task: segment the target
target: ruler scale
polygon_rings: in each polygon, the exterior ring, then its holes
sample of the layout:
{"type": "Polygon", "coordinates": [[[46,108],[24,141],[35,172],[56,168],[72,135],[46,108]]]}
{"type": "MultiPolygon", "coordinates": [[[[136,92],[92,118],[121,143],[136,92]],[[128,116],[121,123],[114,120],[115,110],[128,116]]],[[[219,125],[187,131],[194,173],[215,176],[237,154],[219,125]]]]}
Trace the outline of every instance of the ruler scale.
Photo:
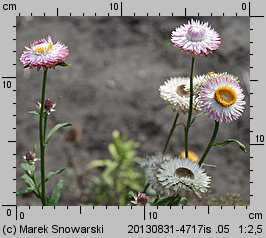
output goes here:
{"type": "Polygon", "coordinates": [[[68,2],[59,0],[55,2],[48,0],[41,4],[31,0],[25,2],[15,1],[2,1],[0,5],[2,38],[1,36],[2,50],[0,96],[3,108],[1,115],[0,136],[2,159],[2,170],[0,182],[2,191],[0,213],[1,219],[1,237],[111,237],[223,237],[265,237],[265,217],[266,207],[264,202],[265,188],[264,182],[266,178],[264,170],[266,163],[264,156],[264,141],[256,140],[256,136],[265,136],[264,113],[264,101],[263,97],[266,84],[264,77],[264,32],[265,22],[264,11],[265,7],[263,1],[247,1],[215,2],[208,0],[198,1],[197,3],[187,2],[179,3],[173,0],[163,2],[159,1],[91,1],[87,2],[83,1],[68,2]],[[16,16],[111,16],[246,16],[250,16],[250,170],[250,206],[204,206],[152,207],[118,206],[59,206],[53,207],[31,206],[16,206],[16,81],[16,16]],[[111,9],[110,4],[117,4],[117,10],[111,9]],[[31,226],[39,226],[34,231],[27,228],[31,226]],[[5,81],[6,88],[2,87],[5,81]]]}

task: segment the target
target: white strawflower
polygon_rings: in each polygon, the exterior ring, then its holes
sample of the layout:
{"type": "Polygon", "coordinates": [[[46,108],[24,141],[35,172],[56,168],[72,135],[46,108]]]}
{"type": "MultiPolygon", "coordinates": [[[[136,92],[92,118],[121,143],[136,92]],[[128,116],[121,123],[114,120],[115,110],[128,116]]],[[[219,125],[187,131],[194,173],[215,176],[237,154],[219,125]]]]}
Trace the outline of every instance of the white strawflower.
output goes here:
{"type": "Polygon", "coordinates": [[[194,192],[197,196],[201,197],[202,194],[207,192],[210,182],[210,178],[201,168],[198,164],[188,159],[182,159],[175,157],[174,158],[168,155],[156,155],[152,156],[148,156],[142,164],[142,166],[146,169],[148,181],[152,188],[156,191],[158,195],[166,197],[175,196],[180,194],[185,191],[190,191],[194,192]]]}
{"type": "MultiPolygon", "coordinates": [[[[189,89],[187,89],[187,85],[189,84],[189,80],[191,80],[187,77],[172,77],[164,82],[164,84],[159,87],[160,95],[161,98],[168,104],[169,104],[172,109],[172,110],[185,113],[188,112],[189,108],[190,94],[189,89]]],[[[194,95],[193,102],[193,107],[195,110],[199,110],[200,108],[198,105],[197,101],[195,96],[194,95]]]]}
{"type": "Polygon", "coordinates": [[[157,177],[158,171],[160,169],[160,165],[165,161],[169,159],[171,159],[172,158],[168,155],[162,156],[164,155],[150,155],[152,156],[147,156],[144,160],[141,165],[145,169],[147,176],[148,181],[151,186],[158,194],[158,195],[162,195],[165,194],[166,196],[170,196],[170,194],[167,194],[167,191],[165,191],[164,187],[160,184],[157,177]]]}
{"type": "Polygon", "coordinates": [[[164,187],[167,192],[167,194],[171,193],[171,196],[175,196],[179,194],[185,190],[194,192],[198,197],[207,192],[211,181],[211,179],[200,166],[196,163],[188,159],[172,158],[160,164],[160,168],[157,173],[157,178],[160,184],[164,187]]]}

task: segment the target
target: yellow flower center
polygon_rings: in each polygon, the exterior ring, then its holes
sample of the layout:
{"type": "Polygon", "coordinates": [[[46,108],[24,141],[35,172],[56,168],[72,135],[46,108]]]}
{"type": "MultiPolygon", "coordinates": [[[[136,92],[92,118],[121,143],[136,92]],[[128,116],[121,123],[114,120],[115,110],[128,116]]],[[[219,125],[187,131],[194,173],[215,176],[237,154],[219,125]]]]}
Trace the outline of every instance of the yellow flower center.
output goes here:
{"type": "Polygon", "coordinates": [[[206,74],[208,75],[212,75],[216,73],[213,71],[211,71],[206,74]]]}
{"type": "Polygon", "coordinates": [[[234,89],[228,86],[221,86],[215,90],[215,99],[221,106],[226,107],[230,106],[235,103],[236,99],[237,99],[237,95],[234,89]]]}
{"type": "Polygon", "coordinates": [[[194,179],[194,175],[192,171],[186,168],[182,167],[181,167],[177,169],[176,168],[175,174],[179,177],[187,177],[191,179],[194,179]]]}
{"type": "Polygon", "coordinates": [[[53,47],[53,42],[51,41],[48,43],[44,43],[36,45],[33,49],[35,53],[40,53],[38,54],[46,53],[52,49],[53,47]]]}
{"type": "MultiPolygon", "coordinates": [[[[199,162],[199,158],[197,154],[194,152],[189,150],[188,153],[188,159],[189,159],[194,162],[197,162],[195,163],[199,162]]],[[[186,159],[185,155],[185,151],[182,151],[180,155],[182,159],[186,159]]]]}

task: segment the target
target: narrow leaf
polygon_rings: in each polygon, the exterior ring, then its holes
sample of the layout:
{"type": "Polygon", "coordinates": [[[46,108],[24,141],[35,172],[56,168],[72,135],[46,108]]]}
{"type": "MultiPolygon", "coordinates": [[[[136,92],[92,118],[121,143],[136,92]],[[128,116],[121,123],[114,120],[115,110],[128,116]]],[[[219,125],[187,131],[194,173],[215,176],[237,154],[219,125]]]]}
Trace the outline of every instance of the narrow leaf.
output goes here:
{"type": "Polygon", "coordinates": [[[37,153],[37,145],[35,143],[33,146],[33,152],[36,153],[37,153]]]}
{"type": "Polygon", "coordinates": [[[24,194],[29,193],[35,190],[32,188],[22,188],[20,189],[16,192],[16,196],[19,196],[24,194]]]}
{"type": "Polygon", "coordinates": [[[117,149],[116,145],[113,143],[112,143],[108,145],[108,150],[109,152],[116,161],[119,160],[120,157],[118,152],[117,149]]]}
{"type": "Polygon", "coordinates": [[[69,123],[60,123],[62,124],[58,124],[51,129],[51,130],[48,134],[45,141],[45,144],[48,144],[49,141],[54,134],[61,128],[71,126],[73,125],[69,123]]]}
{"type": "Polygon", "coordinates": [[[39,115],[39,112],[32,110],[27,112],[29,113],[27,114],[38,115],[39,115]]]}
{"type": "Polygon", "coordinates": [[[30,176],[33,176],[34,175],[35,167],[35,166],[28,163],[21,163],[21,167],[25,172],[27,174],[30,176]]]}
{"type": "Polygon", "coordinates": [[[86,170],[90,170],[97,167],[102,167],[107,166],[112,162],[108,160],[94,160],[92,161],[86,165],[86,170]]]}
{"type": "Polygon", "coordinates": [[[176,203],[178,199],[173,197],[166,197],[168,198],[164,198],[156,200],[152,205],[157,206],[164,206],[168,205],[172,204],[171,205],[175,202],[176,203]]]}
{"type": "Polygon", "coordinates": [[[62,173],[65,169],[66,168],[61,168],[63,169],[60,169],[54,172],[49,172],[46,177],[45,179],[45,183],[46,182],[56,175],[62,173]]]}
{"type": "Polygon", "coordinates": [[[69,65],[63,61],[55,65],[58,66],[65,67],[69,67],[69,65]]]}
{"type": "Polygon", "coordinates": [[[128,192],[127,196],[129,197],[127,198],[133,198],[134,200],[136,196],[134,192],[133,191],[129,191],[131,192],[128,192]]]}
{"type": "Polygon", "coordinates": [[[214,141],[213,146],[225,146],[231,143],[235,143],[239,145],[240,149],[246,153],[247,151],[245,145],[239,141],[235,139],[227,139],[227,140],[220,142],[215,142],[214,141]]]}
{"type": "Polygon", "coordinates": [[[34,182],[31,177],[27,174],[23,174],[21,177],[21,178],[28,187],[30,189],[34,190],[35,186],[34,182]]]}
{"type": "Polygon", "coordinates": [[[61,192],[63,188],[64,183],[63,180],[59,180],[55,186],[49,199],[48,200],[48,204],[51,205],[57,205],[57,204],[59,201],[61,194],[61,192]]]}

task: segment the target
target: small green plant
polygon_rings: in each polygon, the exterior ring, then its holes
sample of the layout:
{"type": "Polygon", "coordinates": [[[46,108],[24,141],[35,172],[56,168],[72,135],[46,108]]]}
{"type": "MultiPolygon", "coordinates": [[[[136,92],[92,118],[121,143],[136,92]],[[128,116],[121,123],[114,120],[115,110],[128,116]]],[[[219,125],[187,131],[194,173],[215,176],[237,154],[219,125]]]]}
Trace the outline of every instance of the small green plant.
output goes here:
{"type": "Polygon", "coordinates": [[[128,140],[125,135],[121,136],[119,132],[115,130],[112,134],[113,141],[108,147],[109,152],[113,159],[95,160],[87,164],[86,169],[91,170],[97,168],[102,170],[100,176],[94,175],[89,185],[88,190],[92,200],[95,205],[101,205],[105,204],[112,205],[127,205],[127,200],[126,193],[130,190],[140,191],[144,184],[144,177],[142,171],[138,167],[141,159],[136,155],[136,150],[139,146],[139,144],[132,140],[128,140]]]}
{"type": "Polygon", "coordinates": [[[37,145],[33,145],[33,151],[29,150],[23,157],[23,163],[20,165],[24,173],[21,177],[26,186],[18,191],[17,192],[17,196],[32,192],[40,199],[43,206],[55,206],[59,201],[63,187],[63,179],[57,182],[50,195],[46,191],[46,182],[56,175],[60,174],[65,169],[60,169],[54,172],[46,173],[46,169],[45,165],[47,159],[45,155],[45,152],[52,137],[59,129],[70,126],[70,123],[61,123],[56,125],[47,133],[47,123],[51,113],[55,112],[55,109],[57,102],[50,99],[51,98],[46,98],[46,94],[47,74],[49,69],[54,69],[58,66],[65,67],[69,66],[64,61],[67,57],[69,53],[68,47],[59,42],[55,43],[53,42],[51,37],[49,36],[45,39],[32,42],[29,47],[25,47],[26,50],[21,55],[20,60],[23,64],[25,68],[36,68],[39,72],[42,68],[43,75],[41,91],[41,101],[36,103],[37,111],[34,110],[27,112],[39,118],[39,151],[37,151],[37,145]],[[40,162],[39,170],[40,176],[36,177],[35,162],[40,162]]]}

